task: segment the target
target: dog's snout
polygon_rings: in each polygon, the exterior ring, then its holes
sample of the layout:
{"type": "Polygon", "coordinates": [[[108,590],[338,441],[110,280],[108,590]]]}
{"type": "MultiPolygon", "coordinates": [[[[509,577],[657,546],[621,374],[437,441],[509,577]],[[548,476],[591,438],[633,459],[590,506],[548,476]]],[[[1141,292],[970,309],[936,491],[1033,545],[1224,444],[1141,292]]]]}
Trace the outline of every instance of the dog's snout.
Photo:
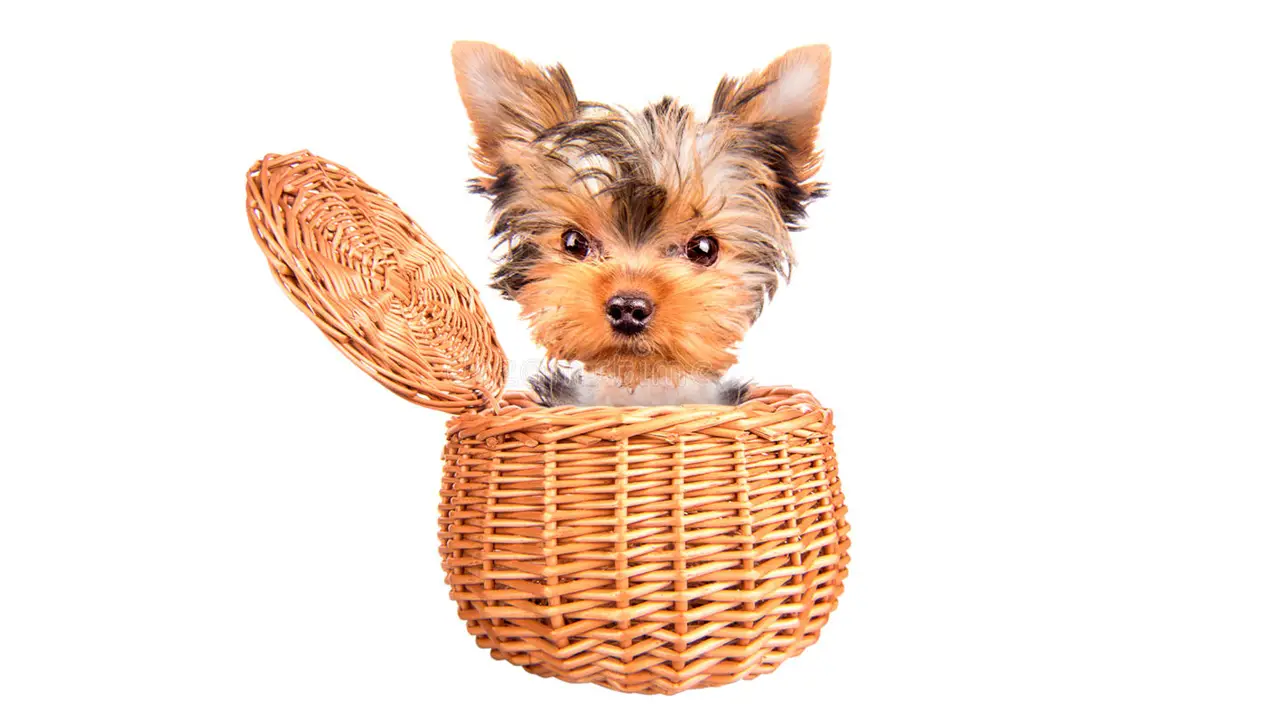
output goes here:
{"type": "Polygon", "coordinates": [[[642,292],[632,291],[622,291],[612,296],[607,302],[605,308],[606,315],[614,331],[627,335],[637,334],[645,330],[651,320],[654,310],[654,305],[650,297],[642,292]]]}

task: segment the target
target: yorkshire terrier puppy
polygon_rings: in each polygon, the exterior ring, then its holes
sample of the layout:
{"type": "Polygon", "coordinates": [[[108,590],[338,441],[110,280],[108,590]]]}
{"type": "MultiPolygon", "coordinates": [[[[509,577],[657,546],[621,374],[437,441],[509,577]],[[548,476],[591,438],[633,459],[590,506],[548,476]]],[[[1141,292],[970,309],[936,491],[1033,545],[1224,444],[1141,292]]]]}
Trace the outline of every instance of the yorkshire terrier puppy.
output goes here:
{"type": "Polygon", "coordinates": [[[550,362],[529,381],[545,405],[737,404],[748,386],[722,377],[735,361],[735,348],[794,263],[790,232],[799,230],[808,202],[823,195],[825,187],[813,179],[822,159],[814,144],[828,86],[830,51],[820,44],[791,50],[764,69],[742,78],[725,77],[716,89],[710,117],[704,121],[669,97],[636,112],[579,99],[563,66],[539,67],[486,43],[458,42],[452,50],[457,81],[477,142],[472,157],[482,176],[472,181],[472,189],[492,200],[493,233],[500,250],[492,286],[517,303],[550,362]]]}

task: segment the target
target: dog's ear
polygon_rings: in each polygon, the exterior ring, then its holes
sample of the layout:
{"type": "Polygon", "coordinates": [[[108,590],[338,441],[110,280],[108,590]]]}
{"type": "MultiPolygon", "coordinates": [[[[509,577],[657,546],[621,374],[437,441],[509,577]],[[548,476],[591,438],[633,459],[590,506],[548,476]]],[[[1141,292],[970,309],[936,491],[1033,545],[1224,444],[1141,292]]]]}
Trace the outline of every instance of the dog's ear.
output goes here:
{"type": "Polygon", "coordinates": [[[818,126],[826,101],[831,59],[830,47],[823,45],[811,45],[791,50],[775,60],[766,68],[742,78],[725,77],[718,86],[713,105],[713,115],[730,114],[742,123],[767,125],[776,128],[786,141],[788,154],[802,177],[807,176],[806,169],[815,171],[819,158],[814,149],[818,126]]]}
{"type": "Polygon", "coordinates": [[[573,117],[577,108],[577,98],[569,76],[562,66],[543,68],[529,62],[522,62],[508,52],[488,43],[463,41],[453,44],[452,54],[457,83],[477,140],[476,164],[482,171],[493,174],[501,164],[502,145],[509,141],[531,141],[541,132],[573,117]]]}

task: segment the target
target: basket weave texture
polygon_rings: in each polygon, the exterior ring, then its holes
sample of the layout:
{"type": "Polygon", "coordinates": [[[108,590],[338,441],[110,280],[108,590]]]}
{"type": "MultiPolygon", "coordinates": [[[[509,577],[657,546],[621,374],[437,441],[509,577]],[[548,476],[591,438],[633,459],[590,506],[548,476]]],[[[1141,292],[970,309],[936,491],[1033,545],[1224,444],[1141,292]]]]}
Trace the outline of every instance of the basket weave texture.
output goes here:
{"type": "Polygon", "coordinates": [[[303,150],[287,155],[268,155],[247,173],[247,209],[251,228],[281,287],[347,357],[384,386],[411,401],[454,414],[497,404],[506,378],[507,362],[476,290],[456,266],[394,202],[343,167],[303,150]]]}
{"type": "Polygon", "coordinates": [[[516,395],[499,410],[457,417],[449,424],[439,520],[442,560],[460,616],[481,647],[536,674],[632,692],[665,694],[752,678],[769,672],[813,643],[836,605],[847,570],[848,530],[831,434],[832,414],[801,390],[763,387],[744,405],[635,408],[539,407],[516,395]]]}

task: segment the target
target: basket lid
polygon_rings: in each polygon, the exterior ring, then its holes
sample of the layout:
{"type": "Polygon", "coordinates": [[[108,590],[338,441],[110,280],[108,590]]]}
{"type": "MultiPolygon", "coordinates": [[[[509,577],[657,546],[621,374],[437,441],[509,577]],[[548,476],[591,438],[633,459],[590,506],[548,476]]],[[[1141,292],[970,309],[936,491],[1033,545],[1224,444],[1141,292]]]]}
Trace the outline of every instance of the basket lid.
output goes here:
{"type": "Polygon", "coordinates": [[[344,167],[304,150],[286,155],[268,155],[247,172],[247,209],[250,226],[281,287],[347,357],[385,387],[415,403],[456,414],[497,405],[506,377],[507,361],[476,290],[450,258],[392,201],[344,167]]]}

